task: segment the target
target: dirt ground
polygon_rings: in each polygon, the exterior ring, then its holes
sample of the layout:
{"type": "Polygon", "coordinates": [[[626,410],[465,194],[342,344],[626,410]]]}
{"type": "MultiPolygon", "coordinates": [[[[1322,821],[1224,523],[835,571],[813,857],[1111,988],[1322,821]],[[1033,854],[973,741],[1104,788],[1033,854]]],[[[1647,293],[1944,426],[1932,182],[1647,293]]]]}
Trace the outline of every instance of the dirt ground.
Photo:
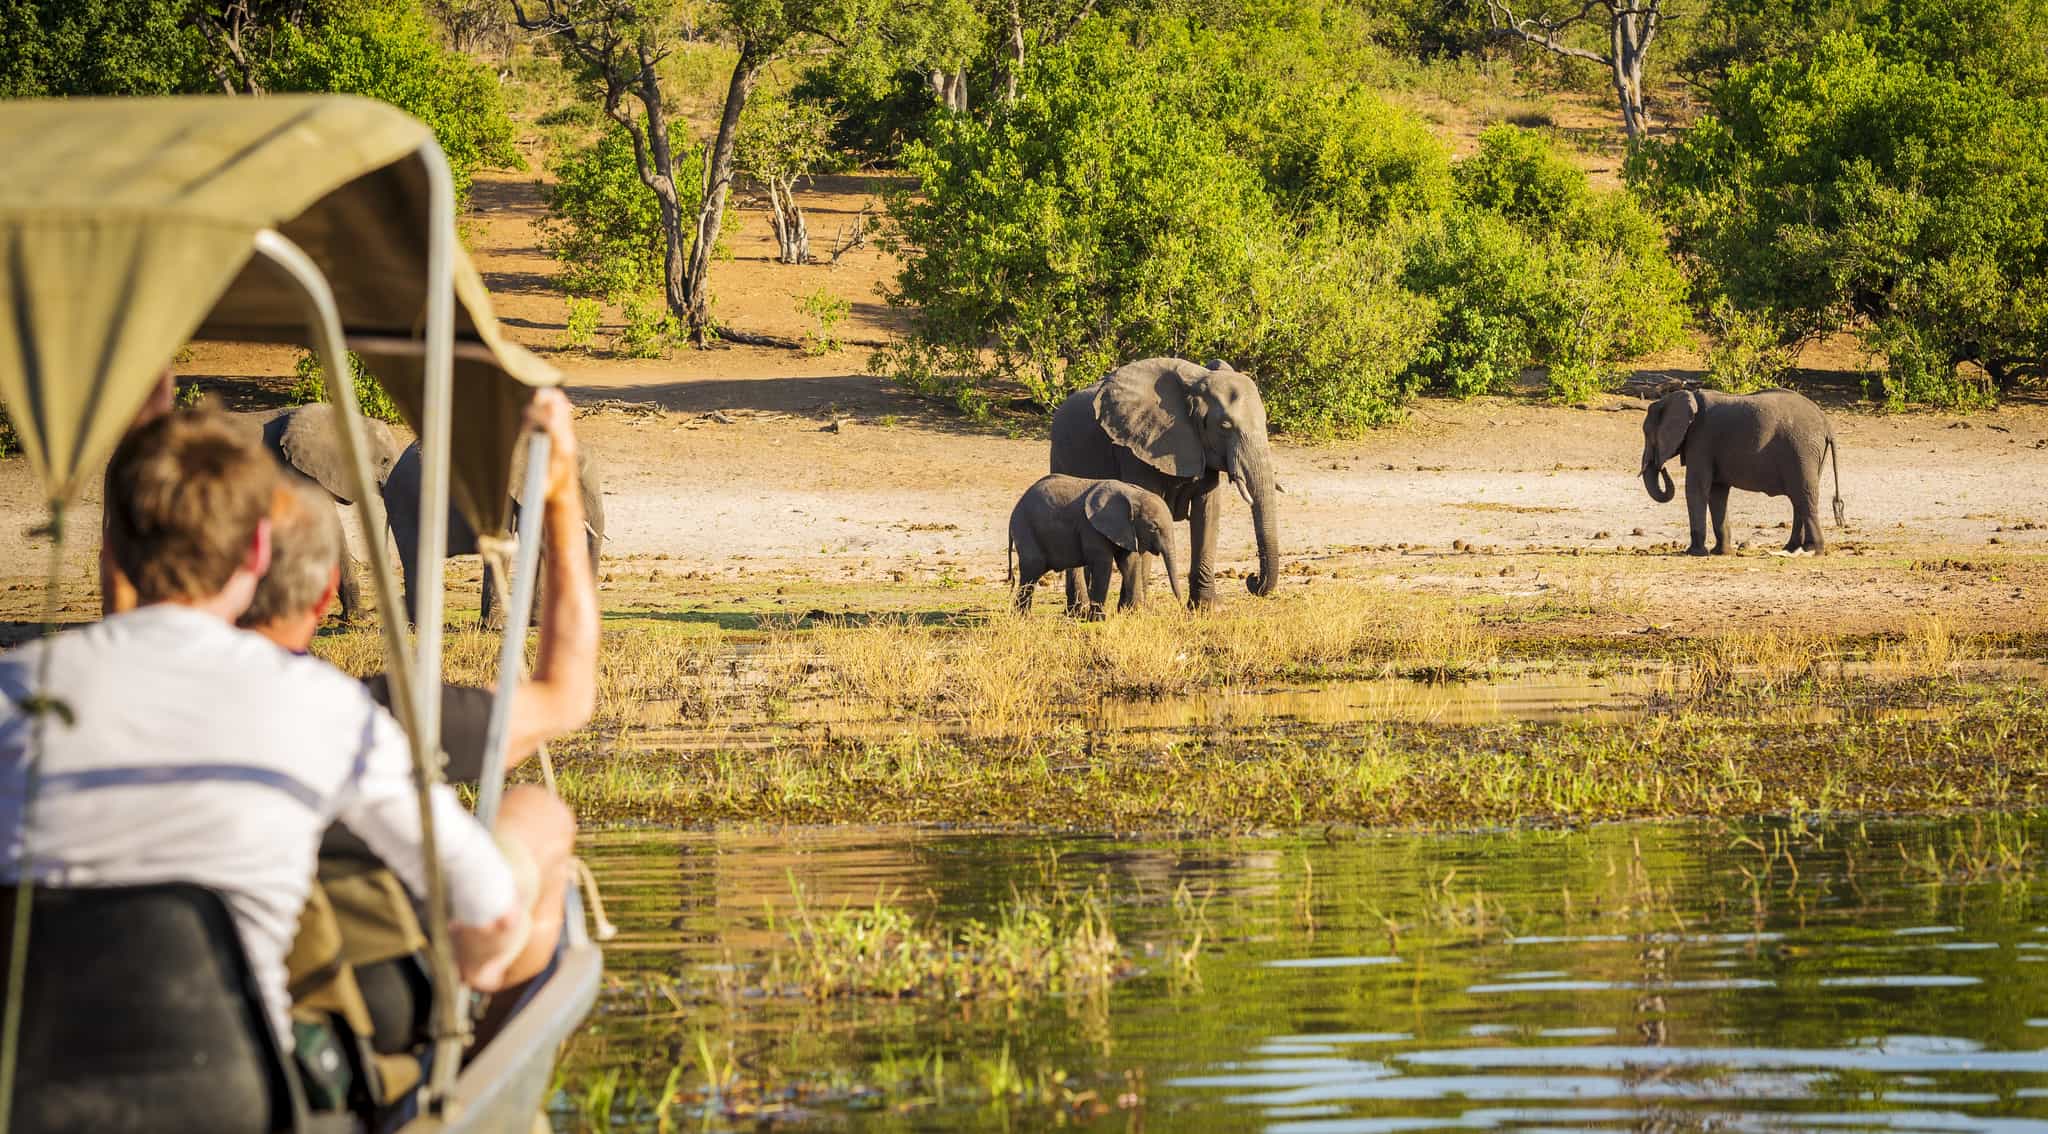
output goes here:
{"type": "MultiPolygon", "coordinates": [[[[1978,629],[2035,629],[2043,622],[2039,585],[2048,573],[2048,489],[2038,475],[2048,458],[2048,405],[2024,404],[1973,415],[1875,413],[1843,380],[1839,396],[1823,395],[1838,437],[1849,528],[1826,532],[1835,552],[1822,560],[1773,558],[1790,515],[1788,503],[1737,492],[1730,501],[1731,531],[1748,546],[1731,559],[1697,561],[1667,555],[1686,534],[1683,504],[1655,505],[1636,479],[1642,400],[1622,396],[1583,410],[1508,399],[1417,402],[1406,424],[1329,447],[1279,444],[1288,588],[1362,577],[1429,591],[1525,595],[1568,584],[1637,595],[1611,629],[1652,626],[1687,632],[1776,624],[1854,632],[1894,627],[1925,613],[1978,629]]],[[[1000,602],[1006,516],[1017,494],[1046,469],[1043,424],[1026,419],[983,428],[865,374],[867,351],[898,325],[879,293],[894,267],[870,242],[830,265],[778,266],[764,212],[746,207],[731,215],[731,260],[715,264],[712,286],[721,317],[744,330],[796,337],[808,327],[794,299],[822,288],[851,302],[842,350],[814,358],[792,350],[731,347],[636,361],[561,346],[565,306],[536,233],[543,211],[533,174],[482,176],[465,234],[512,334],[562,367],[588,443],[605,465],[608,574],[640,606],[774,580],[897,585],[956,581],[1000,602]]],[[[0,616],[30,618],[48,557],[38,493],[22,460],[0,461],[0,529],[19,533],[0,547],[0,616]]],[[[290,350],[201,345],[180,368],[183,379],[250,407],[270,399],[294,358],[290,350]]],[[[810,200],[812,232],[825,251],[875,197],[874,177],[824,178],[810,200]]],[[[98,525],[96,500],[74,511],[66,575],[78,587],[88,580],[98,525]]],[[[1233,500],[1222,539],[1225,568],[1242,571],[1253,560],[1248,510],[1233,500]]],[[[1646,385],[1693,364],[1677,356],[1640,375],[1646,385]]]]}

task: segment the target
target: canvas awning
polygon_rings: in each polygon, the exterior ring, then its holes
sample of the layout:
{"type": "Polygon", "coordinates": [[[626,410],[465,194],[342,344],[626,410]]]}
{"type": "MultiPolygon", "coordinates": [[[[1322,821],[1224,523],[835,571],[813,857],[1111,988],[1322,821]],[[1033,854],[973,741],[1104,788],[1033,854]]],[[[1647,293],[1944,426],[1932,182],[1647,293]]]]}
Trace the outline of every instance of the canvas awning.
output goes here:
{"type": "MultiPolygon", "coordinates": [[[[420,152],[433,138],[425,124],[386,104],[347,95],[0,101],[0,397],[51,500],[69,500],[109,454],[164,366],[191,339],[306,343],[308,323],[300,295],[267,259],[253,255],[256,234],[272,228],[305,249],[332,285],[345,335],[417,430],[421,421],[430,183],[420,152]]],[[[504,531],[509,517],[508,479],[523,410],[533,388],[560,382],[553,367],[502,337],[478,273],[456,249],[452,497],[480,531],[504,531]]]]}

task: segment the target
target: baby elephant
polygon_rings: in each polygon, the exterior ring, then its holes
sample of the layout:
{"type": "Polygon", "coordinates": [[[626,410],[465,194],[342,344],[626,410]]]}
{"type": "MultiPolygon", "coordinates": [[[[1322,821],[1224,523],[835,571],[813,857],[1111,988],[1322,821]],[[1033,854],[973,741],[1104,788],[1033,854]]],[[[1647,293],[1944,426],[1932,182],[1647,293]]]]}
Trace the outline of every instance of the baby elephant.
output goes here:
{"type": "Polygon", "coordinates": [[[1173,520],[1164,500],[1149,491],[1119,480],[1095,480],[1055,474],[1041,478],[1022,495],[1009,518],[1009,546],[1014,555],[1015,605],[1020,612],[1029,610],[1036,584],[1049,571],[1085,568],[1089,618],[1102,618],[1112,566],[1123,576],[1119,604],[1122,609],[1136,604],[1138,563],[1131,560],[1133,553],[1161,554],[1176,598],[1181,599],[1180,569],[1171,534],[1173,520]]]}
{"type": "Polygon", "coordinates": [[[1790,390],[1774,389],[1747,395],[1732,395],[1709,390],[1680,390],[1650,405],[1644,423],[1644,444],[1640,474],[1651,497],[1661,504],[1673,500],[1676,490],[1664,466],[1675,455],[1685,467],[1690,536],[1687,555],[1707,555],[1707,523],[1710,511],[1715,555],[1732,552],[1725,521],[1730,488],[1791,498],[1793,514],[1787,553],[1825,553],[1819,517],[1824,458],[1834,457],[1835,485],[1832,507],[1837,527],[1845,522],[1835,441],[1823,413],[1812,401],[1790,390]]]}

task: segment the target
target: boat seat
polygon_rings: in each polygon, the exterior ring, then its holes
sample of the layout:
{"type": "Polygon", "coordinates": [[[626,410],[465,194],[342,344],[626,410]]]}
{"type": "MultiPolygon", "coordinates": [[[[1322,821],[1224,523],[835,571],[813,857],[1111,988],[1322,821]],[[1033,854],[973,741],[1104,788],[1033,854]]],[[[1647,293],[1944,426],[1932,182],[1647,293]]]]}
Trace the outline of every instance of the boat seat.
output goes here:
{"type": "MultiPolygon", "coordinates": [[[[37,889],[34,894],[12,1130],[20,1134],[156,1134],[201,1130],[222,1134],[324,1134],[352,1129],[347,1116],[308,1116],[298,1080],[268,1022],[230,913],[219,894],[187,883],[114,888],[37,889]]],[[[12,946],[14,887],[0,887],[0,957],[12,946]]]]}

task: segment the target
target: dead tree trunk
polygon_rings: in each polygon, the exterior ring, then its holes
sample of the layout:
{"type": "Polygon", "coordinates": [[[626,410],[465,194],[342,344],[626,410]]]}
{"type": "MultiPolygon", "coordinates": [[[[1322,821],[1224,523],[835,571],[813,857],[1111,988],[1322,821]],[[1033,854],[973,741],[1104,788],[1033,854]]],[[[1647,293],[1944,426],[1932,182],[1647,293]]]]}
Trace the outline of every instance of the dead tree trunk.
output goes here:
{"type": "Polygon", "coordinates": [[[1661,0],[1583,0],[1575,12],[1557,16],[1545,15],[1517,16],[1507,0],[1486,0],[1493,36],[1532,44],[1564,57],[1582,59],[1607,67],[1618,100],[1623,124],[1631,149],[1645,140],[1652,125],[1642,93],[1645,60],[1661,26],[1661,0]],[[1575,26],[1599,19],[1606,23],[1608,46],[1605,53],[1568,44],[1563,37],[1575,26]]]}
{"type": "Polygon", "coordinates": [[[806,218],[796,198],[794,181],[785,182],[777,177],[767,180],[770,200],[771,224],[778,243],[778,259],[781,263],[794,265],[810,263],[812,259],[806,218]]]}

